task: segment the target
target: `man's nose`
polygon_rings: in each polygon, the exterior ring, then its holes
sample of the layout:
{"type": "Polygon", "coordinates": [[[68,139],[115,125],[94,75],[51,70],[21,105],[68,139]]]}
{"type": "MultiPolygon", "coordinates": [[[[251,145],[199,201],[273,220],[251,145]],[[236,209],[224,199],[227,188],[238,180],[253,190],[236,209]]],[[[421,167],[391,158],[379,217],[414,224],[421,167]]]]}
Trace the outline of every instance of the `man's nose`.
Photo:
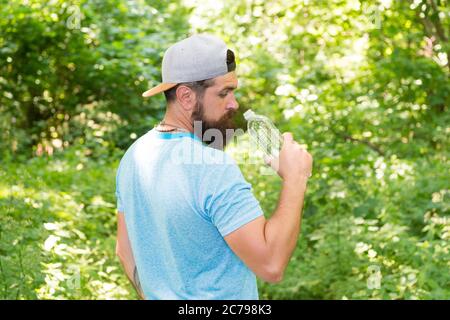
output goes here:
{"type": "Polygon", "coordinates": [[[237,110],[239,107],[239,105],[234,95],[233,95],[231,100],[227,103],[226,108],[228,110],[237,110]]]}

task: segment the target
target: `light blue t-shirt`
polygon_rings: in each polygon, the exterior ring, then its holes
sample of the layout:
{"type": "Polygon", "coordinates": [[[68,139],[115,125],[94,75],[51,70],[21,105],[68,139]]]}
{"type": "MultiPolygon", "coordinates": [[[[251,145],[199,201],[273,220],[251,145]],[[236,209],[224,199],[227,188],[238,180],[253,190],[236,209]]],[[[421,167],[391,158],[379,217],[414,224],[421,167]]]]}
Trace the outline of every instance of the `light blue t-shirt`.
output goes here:
{"type": "Polygon", "coordinates": [[[263,214],[260,204],[253,195],[251,185],[244,179],[239,168],[234,160],[224,152],[204,145],[193,133],[164,133],[152,129],[136,141],[127,151],[121,160],[116,179],[116,193],[119,211],[124,212],[126,224],[142,288],[146,299],[245,299],[254,300],[258,299],[256,278],[254,274],[230,248],[224,240],[225,236],[263,214]]]}

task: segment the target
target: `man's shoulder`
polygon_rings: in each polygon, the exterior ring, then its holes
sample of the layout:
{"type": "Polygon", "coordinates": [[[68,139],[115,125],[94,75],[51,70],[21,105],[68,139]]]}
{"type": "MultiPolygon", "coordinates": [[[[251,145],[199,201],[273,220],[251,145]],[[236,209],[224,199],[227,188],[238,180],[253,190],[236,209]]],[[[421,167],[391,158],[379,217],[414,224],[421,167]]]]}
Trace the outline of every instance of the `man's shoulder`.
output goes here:
{"type": "Polygon", "coordinates": [[[214,149],[212,150],[208,150],[207,153],[210,158],[206,161],[204,161],[203,170],[204,168],[205,177],[210,180],[214,180],[219,183],[223,183],[224,179],[230,183],[234,181],[240,181],[243,177],[240,168],[237,163],[235,159],[229,154],[221,150],[214,149]]]}
{"type": "Polygon", "coordinates": [[[147,146],[151,137],[149,133],[150,131],[141,136],[131,143],[131,144],[125,151],[122,156],[119,164],[119,168],[125,164],[129,164],[137,160],[136,155],[136,153],[142,153],[146,151],[144,150],[149,150],[147,146]]]}
{"type": "Polygon", "coordinates": [[[205,160],[210,160],[211,165],[212,164],[223,165],[236,165],[236,163],[234,159],[226,152],[222,150],[217,149],[210,147],[204,147],[204,152],[205,160]]]}

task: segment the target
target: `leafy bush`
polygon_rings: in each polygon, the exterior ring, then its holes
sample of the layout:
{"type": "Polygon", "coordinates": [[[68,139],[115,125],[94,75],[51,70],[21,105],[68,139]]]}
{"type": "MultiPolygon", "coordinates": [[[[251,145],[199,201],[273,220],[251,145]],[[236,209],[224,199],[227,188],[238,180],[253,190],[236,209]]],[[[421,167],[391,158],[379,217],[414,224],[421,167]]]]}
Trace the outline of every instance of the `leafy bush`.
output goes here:
{"type": "MultiPolygon", "coordinates": [[[[74,299],[137,298],[114,255],[115,224],[114,175],[121,155],[134,139],[149,130],[164,113],[163,96],[143,101],[141,92],[159,81],[162,55],[168,45],[194,32],[210,32],[222,37],[236,53],[240,110],[251,108],[272,118],[282,131],[290,131],[314,156],[314,174],[309,183],[305,202],[301,236],[282,283],[274,285],[259,282],[260,297],[272,299],[450,299],[449,242],[448,135],[450,87],[449,76],[449,1],[283,1],[264,1],[210,2],[198,1],[168,2],[154,1],[84,0],[75,6],[63,1],[44,2],[33,0],[26,5],[20,1],[1,1],[0,10],[0,172],[0,298],[19,299],[49,298],[74,299]]],[[[275,208],[281,183],[277,176],[267,174],[261,163],[252,164],[246,161],[254,152],[244,136],[227,150],[241,160],[241,166],[268,218],[275,208]]],[[[245,124],[239,116],[238,123],[242,128],[245,124]]]]}
{"type": "Polygon", "coordinates": [[[117,157],[109,163],[104,161],[94,162],[83,155],[83,149],[72,148],[61,154],[50,157],[43,157],[31,159],[25,164],[10,163],[2,168],[0,190],[0,209],[4,214],[0,215],[0,235],[2,240],[0,246],[0,264],[1,276],[0,297],[4,299],[53,299],[57,298],[74,299],[136,298],[115,256],[115,198],[111,187],[114,183],[114,172],[118,162],[117,157]]]}

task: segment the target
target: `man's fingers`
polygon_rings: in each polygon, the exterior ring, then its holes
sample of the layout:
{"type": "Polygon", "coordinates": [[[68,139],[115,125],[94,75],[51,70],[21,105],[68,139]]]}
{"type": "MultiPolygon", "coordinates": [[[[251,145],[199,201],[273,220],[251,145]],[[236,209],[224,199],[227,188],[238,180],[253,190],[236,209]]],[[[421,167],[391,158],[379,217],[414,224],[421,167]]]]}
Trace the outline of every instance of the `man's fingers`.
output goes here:
{"type": "Polygon", "coordinates": [[[293,142],[293,136],[291,132],[286,132],[282,134],[284,135],[283,136],[284,142],[293,142]]]}
{"type": "Polygon", "coordinates": [[[271,165],[272,157],[265,155],[264,156],[264,163],[268,166],[270,166],[271,165]]]}
{"type": "Polygon", "coordinates": [[[266,165],[270,167],[277,172],[278,172],[279,166],[279,158],[277,157],[275,157],[264,155],[264,161],[266,165]]]}

